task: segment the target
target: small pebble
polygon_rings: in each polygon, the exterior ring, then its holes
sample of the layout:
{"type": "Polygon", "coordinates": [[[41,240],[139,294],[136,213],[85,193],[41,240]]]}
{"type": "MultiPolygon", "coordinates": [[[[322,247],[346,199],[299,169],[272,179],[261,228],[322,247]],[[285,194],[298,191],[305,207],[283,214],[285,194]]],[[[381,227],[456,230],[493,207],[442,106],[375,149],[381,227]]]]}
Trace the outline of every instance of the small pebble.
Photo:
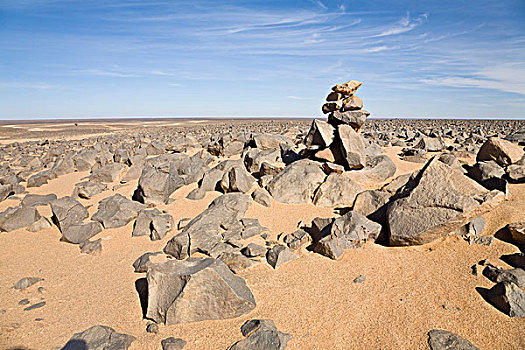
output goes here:
{"type": "Polygon", "coordinates": [[[30,301],[26,298],[21,300],[17,303],[20,305],[26,305],[30,303],[30,301]]]}
{"type": "Polygon", "coordinates": [[[475,264],[471,267],[472,273],[474,276],[478,276],[478,269],[476,264],[475,264]]]}
{"type": "Polygon", "coordinates": [[[363,275],[361,275],[359,276],[353,280],[353,283],[361,283],[365,281],[366,279],[367,278],[363,275]]]}
{"type": "Polygon", "coordinates": [[[159,332],[159,328],[157,324],[153,323],[148,323],[146,329],[146,330],[148,333],[152,333],[157,334],[159,332]]]}

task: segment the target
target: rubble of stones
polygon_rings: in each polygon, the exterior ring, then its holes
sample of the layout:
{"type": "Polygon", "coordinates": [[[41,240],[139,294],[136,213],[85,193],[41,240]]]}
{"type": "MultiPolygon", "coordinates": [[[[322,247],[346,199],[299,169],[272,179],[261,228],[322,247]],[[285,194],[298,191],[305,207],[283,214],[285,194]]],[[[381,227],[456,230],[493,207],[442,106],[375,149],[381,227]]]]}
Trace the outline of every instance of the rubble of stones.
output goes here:
{"type": "MultiPolygon", "coordinates": [[[[76,140],[49,140],[7,144],[0,148],[0,200],[21,199],[20,203],[0,213],[0,231],[7,232],[22,228],[32,232],[54,227],[60,232],[62,241],[78,245],[82,253],[99,254],[103,253],[103,241],[93,237],[105,230],[132,224],[130,236],[147,236],[152,240],[166,240],[163,252],[144,252],[133,265],[136,273],[145,273],[148,285],[146,317],[158,323],[171,324],[238,317],[253,310],[257,302],[239,272],[264,262],[276,269],[298,257],[305,250],[338,260],[347,249],[358,248],[369,242],[398,246],[421,245],[449,235],[461,235],[471,243],[490,245],[491,237],[483,237],[484,215],[508,197],[508,182],[525,182],[525,125],[524,121],[405,120],[365,120],[369,113],[362,109],[362,100],[354,94],[361,84],[351,81],[334,87],[322,109],[329,114],[328,121],[252,121],[146,129],[132,134],[121,133],[76,140]],[[273,202],[310,204],[339,211],[339,217],[313,219],[311,223],[300,223],[296,231],[281,233],[275,242],[257,220],[245,216],[250,205],[271,206],[273,202]],[[171,194],[189,183],[197,187],[187,195],[188,200],[203,199],[208,191],[222,193],[197,217],[174,222],[173,217],[155,206],[174,203],[171,194]],[[87,176],[77,183],[71,195],[59,198],[53,193],[43,195],[27,194],[26,188],[42,186],[52,180],[73,172],[86,172],[87,176]],[[397,168],[383,150],[388,146],[398,146],[404,160],[424,163],[420,171],[393,178],[397,168]],[[98,203],[96,212],[90,217],[84,201],[100,194],[106,194],[98,203]],[[126,197],[113,191],[129,184],[136,186],[132,196],[126,197]],[[364,190],[359,184],[364,181],[385,183],[379,190],[364,190]],[[471,167],[457,159],[466,155],[476,155],[477,162],[471,167]],[[264,238],[265,246],[248,241],[253,236],[264,238]],[[44,217],[38,209],[49,205],[52,214],[44,217]]],[[[486,298],[509,316],[525,316],[523,258],[514,258],[521,263],[515,270],[490,272],[496,284],[486,298]]],[[[283,350],[289,336],[276,330],[270,321],[261,321],[260,330],[243,332],[246,337],[231,348],[248,348],[250,342],[275,337],[283,350]]],[[[109,337],[128,347],[133,337],[111,335],[114,330],[98,326],[88,332],[90,338],[109,337]]],[[[509,223],[513,239],[521,245],[524,241],[524,223],[509,223]]],[[[73,341],[86,336],[79,333],[73,341]]]]}

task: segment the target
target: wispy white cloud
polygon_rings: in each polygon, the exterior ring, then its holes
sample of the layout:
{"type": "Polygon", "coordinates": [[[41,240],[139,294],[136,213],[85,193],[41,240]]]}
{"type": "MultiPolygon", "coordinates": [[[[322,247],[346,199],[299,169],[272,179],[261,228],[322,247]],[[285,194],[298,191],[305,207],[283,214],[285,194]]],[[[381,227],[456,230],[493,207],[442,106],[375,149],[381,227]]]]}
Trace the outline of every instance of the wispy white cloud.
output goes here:
{"type": "Polygon", "coordinates": [[[428,14],[425,13],[415,18],[411,19],[408,12],[405,17],[401,18],[395,25],[379,34],[372,36],[375,37],[381,37],[402,34],[411,31],[420,25],[424,23],[424,21],[428,18],[428,14]]]}
{"type": "Polygon", "coordinates": [[[56,89],[59,87],[58,86],[42,82],[0,82],[0,88],[5,89],[20,89],[43,90],[49,90],[56,89]]]}
{"type": "Polygon", "coordinates": [[[322,9],[327,10],[328,8],[324,3],[318,0],[312,0],[315,4],[322,8],[322,9]]]}
{"type": "Polygon", "coordinates": [[[304,98],[304,97],[289,95],[291,96],[287,96],[288,99],[297,100],[309,100],[308,98],[304,98]]]}
{"type": "Polygon", "coordinates": [[[134,74],[116,71],[103,70],[99,69],[84,69],[82,70],[76,70],[75,72],[77,73],[91,75],[99,76],[112,77],[127,78],[131,78],[138,77],[138,75],[134,74]]]}
{"type": "Polygon", "coordinates": [[[176,87],[182,87],[183,85],[179,83],[170,83],[167,85],[171,86],[176,87]]]}

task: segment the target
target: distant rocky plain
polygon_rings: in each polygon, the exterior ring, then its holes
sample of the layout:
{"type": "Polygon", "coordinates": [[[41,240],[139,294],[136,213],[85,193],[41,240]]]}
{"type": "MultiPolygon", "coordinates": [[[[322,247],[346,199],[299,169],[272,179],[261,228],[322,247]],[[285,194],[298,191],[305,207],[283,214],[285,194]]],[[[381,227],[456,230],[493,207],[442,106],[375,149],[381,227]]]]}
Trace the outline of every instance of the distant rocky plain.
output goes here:
{"type": "Polygon", "coordinates": [[[11,349],[422,349],[524,349],[525,285],[525,120],[500,120],[370,119],[355,91],[361,83],[350,82],[335,86],[322,110],[328,119],[95,121],[13,124],[0,126],[0,264],[3,268],[0,307],[0,347],[11,349]]]}

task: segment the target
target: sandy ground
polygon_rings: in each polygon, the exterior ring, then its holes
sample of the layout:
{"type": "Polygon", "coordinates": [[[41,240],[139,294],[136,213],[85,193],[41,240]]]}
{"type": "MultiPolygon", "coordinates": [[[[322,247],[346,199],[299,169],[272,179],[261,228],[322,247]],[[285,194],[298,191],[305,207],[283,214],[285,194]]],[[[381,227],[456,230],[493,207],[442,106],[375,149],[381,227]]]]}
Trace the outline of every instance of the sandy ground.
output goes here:
{"type": "MultiPolygon", "coordinates": [[[[448,237],[423,246],[393,248],[370,244],[361,249],[347,250],[341,260],[334,261],[301,249],[299,258],[275,270],[264,263],[242,274],[257,300],[257,309],[239,318],[160,327],[159,334],[146,333],[135,282],[146,275],[133,273],[132,262],[147,251],[160,251],[176,230],[160,241],[153,242],[147,237],[131,237],[132,222],[125,227],[105,230],[94,238],[103,237],[103,252],[96,256],[80,254],[78,246],[58,241],[61,235],[55,227],[34,234],[23,229],[0,235],[0,265],[4,274],[0,281],[0,317],[0,348],[54,349],[63,346],[72,335],[96,324],[111,326],[116,330],[137,337],[130,349],[159,349],[161,340],[167,337],[180,337],[187,341],[186,349],[224,349],[242,337],[239,328],[247,319],[266,318],[274,320],[279,330],[292,334],[288,349],[427,349],[427,331],[438,328],[449,330],[467,338],[481,349],[525,349],[525,319],[512,319],[485,302],[475,287],[490,288],[493,284],[484,277],[471,275],[471,266],[485,258],[500,266],[508,266],[498,258],[503,254],[515,253],[519,249],[496,238],[491,246],[470,245],[458,237],[448,237]],[[40,276],[44,281],[22,291],[11,289],[14,283],[24,276],[40,276]],[[26,297],[33,303],[43,300],[47,303],[45,307],[27,312],[17,302],[26,297]],[[366,276],[366,282],[354,284],[352,280],[362,274],[366,276]],[[41,294],[37,287],[45,287],[41,294]]],[[[335,216],[332,210],[306,205],[286,205],[273,202],[272,209],[253,203],[245,216],[258,218],[275,236],[281,232],[294,232],[299,221],[308,222],[318,216],[335,216]]],[[[511,198],[487,215],[487,234],[493,234],[510,222],[525,221],[525,185],[511,185],[511,198]]],[[[173,194],[174,202],[159,208],[168,210],[177,223],[181,218],[192,218],[205,209],[217,193],[209,193],[202,201],[185,200],[186,195],[196,184],[181,188],[173,194]]],[[[88,172],[64,175],[39,188],[30,189],[29,193],[70,195],[75,184],[88,172]]],[[[112,191],[105,192],[83,202],[92,214],[96,211],[98,200],[117,192],[129,197],[136,187],[136,181],[112,191]]],[[[388,153],[398,166],[397,175],[417,170],[422,164],[400,161],[395,155],[398,150],[391,148],[388,153]]],[[[19,200],[7,200],[0,203],[0,211],[18,204],[19,200]]],[[[49,207],[39,207],[41,214],[50,217],[49,207]]]]}

